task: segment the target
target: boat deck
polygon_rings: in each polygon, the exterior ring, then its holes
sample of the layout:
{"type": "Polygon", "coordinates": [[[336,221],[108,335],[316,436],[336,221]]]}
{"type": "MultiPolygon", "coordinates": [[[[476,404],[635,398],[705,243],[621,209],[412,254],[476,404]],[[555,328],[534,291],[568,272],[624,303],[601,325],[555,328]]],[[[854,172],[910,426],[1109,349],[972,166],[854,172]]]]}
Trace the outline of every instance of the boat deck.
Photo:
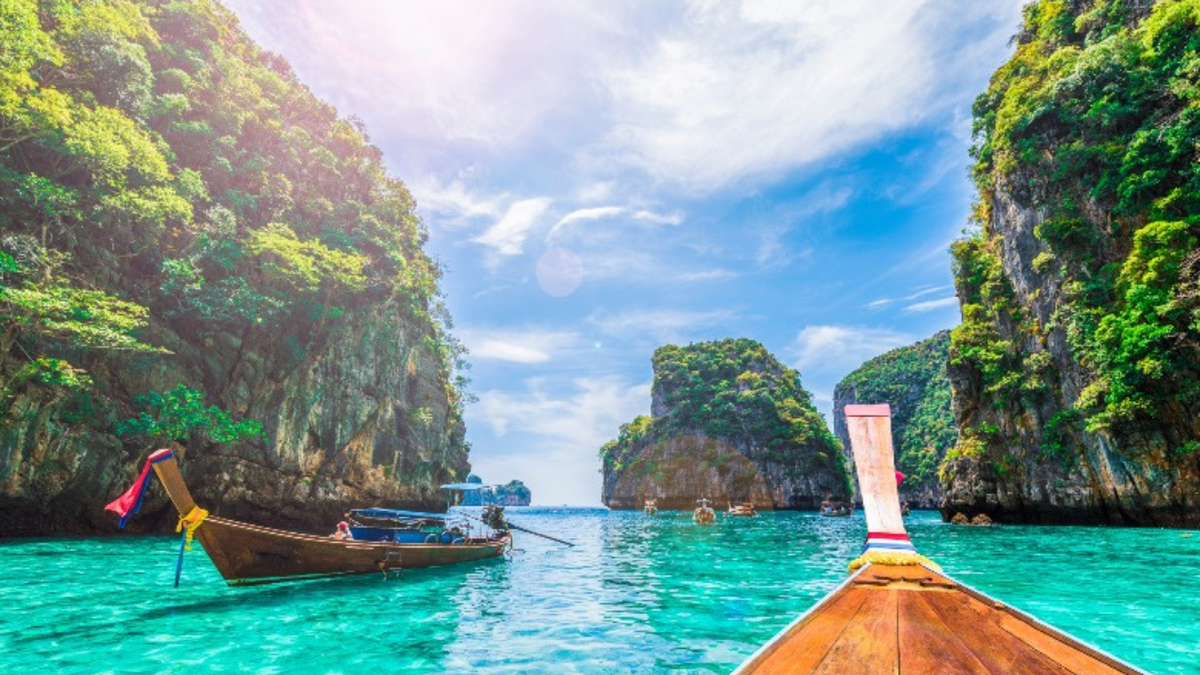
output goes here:
{"type": "Polygon", "coordinates": [[[985,675],[1129,675],[1141,672],[1037,621],[925,567],[868,565],[822,602],[793,623],[738,670],[735,675],[831,675],[870,673],[905,675],[956,674],[985,675]]]}

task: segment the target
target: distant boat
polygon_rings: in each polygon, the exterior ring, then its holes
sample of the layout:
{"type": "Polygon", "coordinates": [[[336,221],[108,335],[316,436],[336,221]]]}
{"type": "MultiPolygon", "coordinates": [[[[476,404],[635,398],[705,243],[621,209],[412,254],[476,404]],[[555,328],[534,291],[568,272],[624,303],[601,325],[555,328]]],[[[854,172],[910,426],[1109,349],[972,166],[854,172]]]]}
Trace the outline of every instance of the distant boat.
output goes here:
{"type": "Polygon", "coordinates": [[[846,517],[853,515],[853,510],[850,506],[843,504],[834,504],[827,502],[823,502],[818,512],[819,515],[829,517],[846,517]]]}
{"type": "Polygon", "coordinates": [[[693,518],[697,524],[706,525],[714,524],[716,517],[714,510],[709,506],[710,502],[707,498],[701,498],[695,502],[699,505],[694,511],[693,518]]]}
{"type": "MultiPolygon", "coordinates": [[[[445,518],[440,514],[415,513],[415,519],[430,526],[430,532],[415,531],[422,541],[411,541],[398,535],[399,530],[412,531],[410,527],[390,527],[390,537],[368,538],[368,526],[360,525],[361,539],[341,539],[293,532],[249,524],[208,514],[194,503],[171,450],[159,450],[148,461],[163,484],[184,525],[192,531],[228,585],[257,584],[300,579],[371,573],[386,573],[392,570],[446,565],[500,556],[512,545],[512,535],[506,529],[484,536],[473,536],[464,531],[438,531],[434,541],[426,541],[437,518],[445,518]]],[[[388,516],[382,509],[353,511],[367,518],[373,510],[377,516],[388,516]]],[[[391,511],[391,516],[406,517],[414,512],[391,511]]]]}
{"type": "Polygon", "coordinates": [[[645,514],[650,515],[655,515],[658,511],[655,499],[646,499],[644,502],[644,510],[645,514]]]}
{"type": "Polygon", "coordinates": [[[736,505],[730,504],[727,513],[731,516],[754,516],[758,514],[752,502],[744,502],[736,505]]]}
{"type": "Polygon", "coordinates": [[[946,576],[933,562],[918,554],[906,535],[900,511],[893,465],[889,406],[885,405],[846,405],[845,412],[861,489],[867,526],[867,543],[862,555],[849,565],[855,573],[805,614],[800,616],[736,669],[732,675],[856,675],[863,673],[966,675],[1008,674],[1035,675],[1145,675],[1136,668],[1083,643],[946,576]]]}

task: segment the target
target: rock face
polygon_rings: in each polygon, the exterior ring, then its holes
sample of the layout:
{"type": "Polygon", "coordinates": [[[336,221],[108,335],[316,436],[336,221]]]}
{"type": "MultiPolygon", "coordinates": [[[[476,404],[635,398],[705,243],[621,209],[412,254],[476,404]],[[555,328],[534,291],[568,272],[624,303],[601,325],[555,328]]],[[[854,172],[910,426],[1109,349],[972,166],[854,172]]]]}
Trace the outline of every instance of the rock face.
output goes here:
{"type": "MultiPolygon", "coordinates": [[[[436,302],[439,270],[422,249],[426,236],[405,186],[390,176],[360,127],[311,95],[281,58],[262,51],[239,29],[235,16],[215,2],[61,3],[51,8],[20,0],[5,9],[0,32],[6,56],[0,60],[0,128],[22,130],[0,146],[0,536],[113,531],[115,518],[102,507],[126,488],[154,447],[172,444],[196,500],[216,515],[322,533],[350,506],[445,507],[436,485],[466,477],[468,470],[460,388],[452,375],[458,353],[436,302]],[[138,321],[104,323],[98,302],[60,309],[71,288],[104,293],[146,312],[138,321]],[[147,397],[182,386],[210,411],[153,409],[147,397]],[[262,433],[229,440],[214,421],[222,416],[261,423],[262,433]],[[156,415],[155,432],[135,432],[126,421],[156,415]],[[170,353],[129,350],[130,337],[170,353]],[[8,54],[9,44],[33,51],[8,54]]],[[[133,529],[175,524],[169,506],[156,482],[133,529]]]]}
{"type": "Polygon", "coordinates": [[[656,499],[659,509],[693,509],[698,498],[709,498],[718,509],[733,503],[751,502],[759,509],[816,509],[824,498],[846,499],[849,495],[849,476],[839,448],[794,371],[783,366],[756,341],[730,339],[681,347],[670,345],[657,349],[653,359],[652,416],[640,417],[621,427],[620,436],[600,449],[603,466],[602,502],[613,509],[641,509],[646,498],[656,499]]]}
{"type": "MultiPolygon", "coordinates": [[[[193,346],[152,323],[176,354],[144,371],[123,359],[100,358],[87,362],[97,384],[93,401],[105,408],[100,419],[80,420],[77,399],[61,397],[42,387],[26,386],[9,402],[0,434],[0,534],[19,535],[113,530],[113,517],[101,509],[132,481],[152,446],[115,435],[110,422],[122,416],[118,392],[163,390],[178,382],[214,381],[208,400],[264,424],[265,438],[222,445],[196,440],[174,444],[195,499],[215,514],[263,524],[321,532],[351,505],[387,505],[439,510],[446,505],[436,486],[468,473],[463,423],[441,362],[424,347],[434,330],[385,305],[353,315],[322,345],[297,362],[267,331],[237,341],[227,337],[193,346]]],[[[133,527],[153,527],[171,519],[169,507],[156,484],[133,527]]]]}
{"type": "MultiPolygon", "coordinates": [[[[901,499],[918,508],[937,508],[941,505],[942,495],[937,469],[946,452],[956,444],[958,432],[951,405],[951,390],[946,371],[949,348],[949,331],[943,331],[925,341],[890,351],[865,363],[837,384],[834,391],[834,432],[841,442],[849,465],[853,465],[844,410],[846,404],[887,403],[891,406],[896,465],[906,476],[899,489],[901,499]]],[[[855,479],[855,498],[858,499],[856,474],[855,479]]]]}
{"type": "Polygon", "coordinates": [[[1195,114],[1198,96],[1190,66],[1197,58],[1197,3],[1038,2],[1028,6],[1016,53],[976,103],[975,175],[980,191],[978,234],[953,246],[963,325],[953,331],[949,375],[961,439],[944,461],[945,516],[983,514],[998,522],[1092,523],[1200,527],[1200,251],[1196,215],[1200,196],[1195,149],[1200,133],[1195,114]]]}

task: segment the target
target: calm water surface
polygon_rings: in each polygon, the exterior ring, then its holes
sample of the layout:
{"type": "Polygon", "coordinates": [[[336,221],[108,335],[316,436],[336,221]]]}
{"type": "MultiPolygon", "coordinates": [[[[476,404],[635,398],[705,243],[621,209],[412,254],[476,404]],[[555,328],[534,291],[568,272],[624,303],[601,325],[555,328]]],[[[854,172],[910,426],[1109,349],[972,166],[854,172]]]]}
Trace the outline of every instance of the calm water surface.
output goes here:
{"type": "MultiPolygon", "coordinates": [[[[781,513],[718,521],[716,527],[696,527],[686,513],[643,514],[592,510],[509,509],[518,525],[577,542],[573,549],[518,532],[518,551],[508,558],[433,570],[406,571],[387,581],[374,576],[241,588],[226,587],[198,544],[186,557],[181,588],[171,588],[179,540],[167,537],[31,540],[0,543],[0,671],[7,674],[246,673],[378,675],[393,673],[634,673],[643,674],[726,673],[845,578],[845,566],[860,550],[866,529],[862,518],[821,518],[811,514],[781,513]]],[[[1152,673],[1200,675],[1200,533],[1163,530],[1022,527],[968,528],[943,525],[933,512],[915,512],[908,527],[919,549],[961,580],[1152,673]]]]}

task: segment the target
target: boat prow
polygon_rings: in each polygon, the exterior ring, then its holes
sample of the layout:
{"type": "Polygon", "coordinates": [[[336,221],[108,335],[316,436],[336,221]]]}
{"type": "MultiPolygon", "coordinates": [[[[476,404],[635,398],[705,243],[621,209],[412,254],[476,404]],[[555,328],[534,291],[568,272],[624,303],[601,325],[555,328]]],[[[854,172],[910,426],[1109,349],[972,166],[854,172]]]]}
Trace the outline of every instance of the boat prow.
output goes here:
{"type": "Polygon", "coordinates": [[[901,675],[1145,675],[1142,671],[954,580],[917,553],[904,530],[894,475],[888,406],[846,406],[846,414],[869,533],[863,555],[850,564],[855,573],[805,614],[800,616],[736,669],[733,675],[856,675],[864,673],[891,673],[901,675]]]}

